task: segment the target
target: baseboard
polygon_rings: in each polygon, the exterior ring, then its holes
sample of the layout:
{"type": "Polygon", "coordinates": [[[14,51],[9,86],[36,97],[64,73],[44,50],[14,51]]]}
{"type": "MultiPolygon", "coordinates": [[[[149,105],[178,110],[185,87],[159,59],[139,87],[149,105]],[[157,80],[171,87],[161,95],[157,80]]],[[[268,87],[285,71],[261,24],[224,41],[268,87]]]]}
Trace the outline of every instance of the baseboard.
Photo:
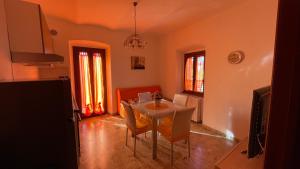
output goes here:
{"type": "MultiPolygon", "coordinates": [[[[202,124],[203,128],[207,129],[208,130],[212,131],[224,137],[225,138],[226,138],[226,134],[225,133],[211,127],[204,124],[202,124]]],[[[240,142],[240,139],[239,139],[235,137],[233,137],[233,141],[238,142],[236,143],[240,142]]]]}

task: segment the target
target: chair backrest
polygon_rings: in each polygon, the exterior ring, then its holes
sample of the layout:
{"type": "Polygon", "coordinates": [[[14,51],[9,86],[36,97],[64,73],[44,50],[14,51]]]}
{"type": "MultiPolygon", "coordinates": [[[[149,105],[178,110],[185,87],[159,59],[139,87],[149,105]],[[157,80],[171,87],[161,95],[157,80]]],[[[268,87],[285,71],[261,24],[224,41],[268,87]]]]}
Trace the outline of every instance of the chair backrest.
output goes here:
{"type": "Polygon", "coordinates": [[[195,108],[191,107],[193,108],[187,108],[180,110],[179,110],[174,113],[172,127],[172,137],[175,138],[186,136],[188,136],[190,131],[191,125],[191,121],[192,115],[194,111],[195,108]]]}
{"type": "Polygon", "coordinates": [[[125,114],[124,114],[127,126],[133,131],[135,130],[136,126],[136,121],[133,109],[132,108],[127,102],[123,101],[121,101],[121,103],[123,106],[125,110],[125,114]]]}
{"type": "Polygon", "coordinates": [[[148,102],[146,101],[151,101],[152,100],[152,96],[151,92],[145,92],[141,93],[138,93],[138,94],[139,103],[148,102]]]}
{"type": "Polygon", "coordinates": [[[188,96],[187,95],[179,94],[175,94],[174,96],[173,103],[176,104],[183,106],[186,106],[188,98],[188,96]]]}

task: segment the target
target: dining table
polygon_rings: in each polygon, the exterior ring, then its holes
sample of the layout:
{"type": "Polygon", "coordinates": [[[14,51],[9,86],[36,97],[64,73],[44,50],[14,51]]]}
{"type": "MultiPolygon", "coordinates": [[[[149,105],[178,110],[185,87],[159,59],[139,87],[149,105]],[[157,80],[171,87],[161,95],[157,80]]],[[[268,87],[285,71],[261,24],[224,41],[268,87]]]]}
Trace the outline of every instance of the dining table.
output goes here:
{"type": "Polygon", "coordinates": [[[163,99],[158,102],[154,101],[150,101],[141,103],[137,103],[132,105],[132,108],[137,110],[138,111],[142,114],[152,119],[152,158],[155,159],[157,158],[157,131],[158,123],[159,119],[169,116],[173,115],[175,111],[181,110],[186,108],[185,106],[179,105],[169,101],[163,99]]]}

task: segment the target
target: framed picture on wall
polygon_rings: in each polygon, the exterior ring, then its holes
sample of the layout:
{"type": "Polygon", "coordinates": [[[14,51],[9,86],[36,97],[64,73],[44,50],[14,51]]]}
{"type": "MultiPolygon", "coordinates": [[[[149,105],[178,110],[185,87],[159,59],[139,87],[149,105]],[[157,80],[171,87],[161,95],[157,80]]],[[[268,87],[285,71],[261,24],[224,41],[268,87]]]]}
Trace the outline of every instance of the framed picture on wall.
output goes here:
{"type": "Polygon", "coordinates": [[[131,69],[135,70],[138,69],[142,70],[145,69],[145,57],[143,56],[131,56],[131,69]]]}

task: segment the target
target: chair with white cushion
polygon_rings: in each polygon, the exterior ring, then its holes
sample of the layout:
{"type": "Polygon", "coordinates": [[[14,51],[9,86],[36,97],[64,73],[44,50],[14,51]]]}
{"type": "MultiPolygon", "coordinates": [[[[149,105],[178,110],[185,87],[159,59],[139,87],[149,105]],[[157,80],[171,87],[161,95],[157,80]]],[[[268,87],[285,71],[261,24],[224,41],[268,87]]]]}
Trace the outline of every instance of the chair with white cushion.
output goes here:
{"type": "MultiPolygon", "coordinates": [[[[187,105],[188,95],[180,94],[175,94],[174,96],[173,103],[181,106],[185,106],[187,105]]],[[[169,123],[171,120],[172,122],[173,116],[167,116],[165,117],[160,119],[160,122],[165,123],[169,123]]]]}
{"type": "Polygon", "coordinates": [[[135,115],[134,111],[130,105],[127,102],[121,101],[122,106],[123,105],[125,112],[125,119],[127,128],[126,131],[126,145],[127,147],[128,130],[130,130],[134,138],[134,157],[136,154],[136,139],[137,135],[144,133],[146,134],[146,132],[151,130],[152,128],[151,121],[149,121],[146,119],[140,118],[136,118],[135,115]]]}
{"type": "Polygon", "coordinates": [[[190,157],[190,136],[191,120],[193,112],[195,108],[186,108],[175,112],[171,121],[161,122],[158,127],[158,131],[171,143],[171,165],[173,165],[173,143],[181,140],[187,140],[188,146],[188,157],[190,157]]]}
{"type": "Polygon", "coordinates": [[[140,103],[147,102],[152,100],[152,96],[151,92],[145,92],[141,93],[138,93],[139,104],[140,103]]]}
{"type": "Polygon", "coordinates": [[[186,106],[188,98],[188,96],[187,95],[179,94],[175,94],[174,96],[173,103],[176,104],[183,106],[186,106]]]}

